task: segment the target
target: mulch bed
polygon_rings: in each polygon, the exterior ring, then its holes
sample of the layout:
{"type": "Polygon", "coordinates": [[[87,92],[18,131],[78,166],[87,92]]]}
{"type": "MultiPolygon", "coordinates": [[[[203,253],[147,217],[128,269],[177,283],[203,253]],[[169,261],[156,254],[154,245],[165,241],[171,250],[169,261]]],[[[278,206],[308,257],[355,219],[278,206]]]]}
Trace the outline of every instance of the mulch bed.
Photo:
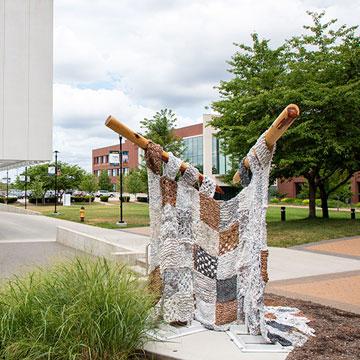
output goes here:
{"type": "Polygon", "coordinates": [[[311,302],[288,298],[272,294],[265,294],[265,304],[269,306],[289,306],[299,308],[310,321],[309,325],[315,329],[315,337],[310,337],[303,347],[295,348],[288,356],[286,360],[323,360],[327,359],[332,360],[360,360],[360,315],[348,312],[311,302]]]}

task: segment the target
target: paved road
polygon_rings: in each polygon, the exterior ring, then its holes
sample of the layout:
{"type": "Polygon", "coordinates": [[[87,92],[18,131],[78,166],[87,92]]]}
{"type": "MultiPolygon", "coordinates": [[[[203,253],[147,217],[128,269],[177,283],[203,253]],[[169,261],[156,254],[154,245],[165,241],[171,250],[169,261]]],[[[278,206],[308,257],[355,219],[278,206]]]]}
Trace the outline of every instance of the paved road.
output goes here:
{"type": "Polygon", "coordinates": [[[84,255],[84,253],[63,245],[56,242],[56,229],[59,226],[89,234],[109,241],[114,242],[139,252],[144,252],[149,237],[125,232],[100,228],[59,219],[35,215],[25,215],[0,211],[0,278],[6,278],[14,274],[20,274],[27,271],[36,266],[41,265],[48,265],[61,259],[68,259],[78,255],[84,255]]]}
{"type": "Polygon", "coordinates": [[[46,220],[44,221],[42,216],[16,214],[14,213],[0,212],[0,242],[9,241],[23,241],[56,240],[56,227],[54,223],[46,220]]]}

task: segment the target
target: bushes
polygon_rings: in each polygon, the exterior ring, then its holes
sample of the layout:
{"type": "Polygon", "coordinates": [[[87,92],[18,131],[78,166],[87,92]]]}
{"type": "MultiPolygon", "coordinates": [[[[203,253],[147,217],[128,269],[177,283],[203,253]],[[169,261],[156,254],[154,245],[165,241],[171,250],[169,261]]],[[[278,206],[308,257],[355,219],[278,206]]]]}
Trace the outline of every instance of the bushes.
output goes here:
{"type": "Polygon", "coordinates": [[[60,264],[50,269],[41,269],[23,279],[16,278],[8,283],[0,292],[0,359],[56,359],[60,360],[75,359],[128,359],[137,349],[141,348],[146,338],[146,331],[154,328],[155,324],[150,315],[153,300],[129,271],[123,266],[103,260],[77,259],[74,261],[60,264]]]}
{"type": "Polygon", "coordinates": [[[0,203],[6,204],[4,203],[10,204],[14,203],[18,200],[17,197],[10,197],[6,198],[6,196],[4,197],[0,197],[0,203]]]}
{"type": "Polygon", "coordinates": [[[286,203],[294,203],[295,201],[295,199],[291,198],[285,198],[281,199],[281,202],[286,203]]]}
{"type": "Polygon", "coordinates": [[[104,202],[108,202],[109,196],[103,195],[100,196],[100,201],[104,202]]]}
{"type": "Polygon", "coordinates": [[[74,203],[83,202],[89,202],[90,198],[92,203],[95,199],[95,196],[87,195],[73,195],[71,198],[71,202],[76,202],[74,203]]]}
{"type": "Polygon", "coordinates": [[[270,201],[270,203],[278,203],[281,201],[277,198],[271,198],[270,201]]]}
{"type": "Polygon", "coordinates": [[[304,199],[302,202],[303,205],[309,205],[309,199],[304,199]]]}

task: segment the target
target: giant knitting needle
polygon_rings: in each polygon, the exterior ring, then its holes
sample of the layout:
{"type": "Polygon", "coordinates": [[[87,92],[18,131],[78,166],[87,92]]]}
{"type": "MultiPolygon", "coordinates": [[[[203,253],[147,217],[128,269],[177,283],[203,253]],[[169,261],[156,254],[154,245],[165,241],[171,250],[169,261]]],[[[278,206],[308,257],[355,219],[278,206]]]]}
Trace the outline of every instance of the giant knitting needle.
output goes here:
{"type": "MultiPolygon", "coordinates": [[[[111,129],[118,134],[123,136],[140,147],[145,150],[149,144],[150,140],[135,132],[114,117],[110,115],[105,121],[105,125],[111,129]]],[[[182,162],[180,168],[180,172],[182,173],[188,168],[189,164],[182,162]]],[[[169,158],[169,154],[165,151],[163,151],[162,156],[163,161],[167,162],[169,158]]],[[[216,188],[216,192],[223,194],[223,190],[217,185],[216,188]]],[[[199,173],[199,181],[202,182],[205,176],[199,173]]]]}
{"type": "MultiPolygon", "coordinates": [[[[296,117],[298,117],[300,113],[299,107],[294,104],[290,104],[283,110],[267,131],[266,130],[265,137],[266,143],[269,149],[271,149],[277,141],[293,123],[296,117]]],[[[240,175],[238,170],[233,177],[233,183],[237,183],[240,182],[240,175]]],[[[250,168],[249,162],[247,158],[244,159],[244,164],[246,168],[250,168]]]]}

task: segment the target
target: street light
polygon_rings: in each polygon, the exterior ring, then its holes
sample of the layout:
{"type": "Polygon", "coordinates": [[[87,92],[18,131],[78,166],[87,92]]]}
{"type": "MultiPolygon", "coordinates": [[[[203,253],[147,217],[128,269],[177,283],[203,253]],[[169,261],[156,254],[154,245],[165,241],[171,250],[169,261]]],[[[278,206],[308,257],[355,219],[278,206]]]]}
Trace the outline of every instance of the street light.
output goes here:
{"type": "Polygon", "coordinates": [[[122,141],[122,137],[123,136],[119,135],[119,153],[120,173],[120,199],[119,197],[120,203],[120,218],[118,222],[117,223],[118,226],[123,227],[127,226],[127,223],[123,221],[123,176],[122,178],[123,172],[123,162],[122,141]]]}
{"type": "Polygon", "coordinates": [[[25,209],[27,209],[27,179],[28,181],[27,176],[27,167],[25,167],[25,209]]]}
{"type": "Polygon", "coordinates": [[[59,151],[56,150],[54,151],[55,155],[55,205],[54,214],[58,214],[57,209],[57,181],[58,171],[57,156],[59,152],[59,151]]]}

